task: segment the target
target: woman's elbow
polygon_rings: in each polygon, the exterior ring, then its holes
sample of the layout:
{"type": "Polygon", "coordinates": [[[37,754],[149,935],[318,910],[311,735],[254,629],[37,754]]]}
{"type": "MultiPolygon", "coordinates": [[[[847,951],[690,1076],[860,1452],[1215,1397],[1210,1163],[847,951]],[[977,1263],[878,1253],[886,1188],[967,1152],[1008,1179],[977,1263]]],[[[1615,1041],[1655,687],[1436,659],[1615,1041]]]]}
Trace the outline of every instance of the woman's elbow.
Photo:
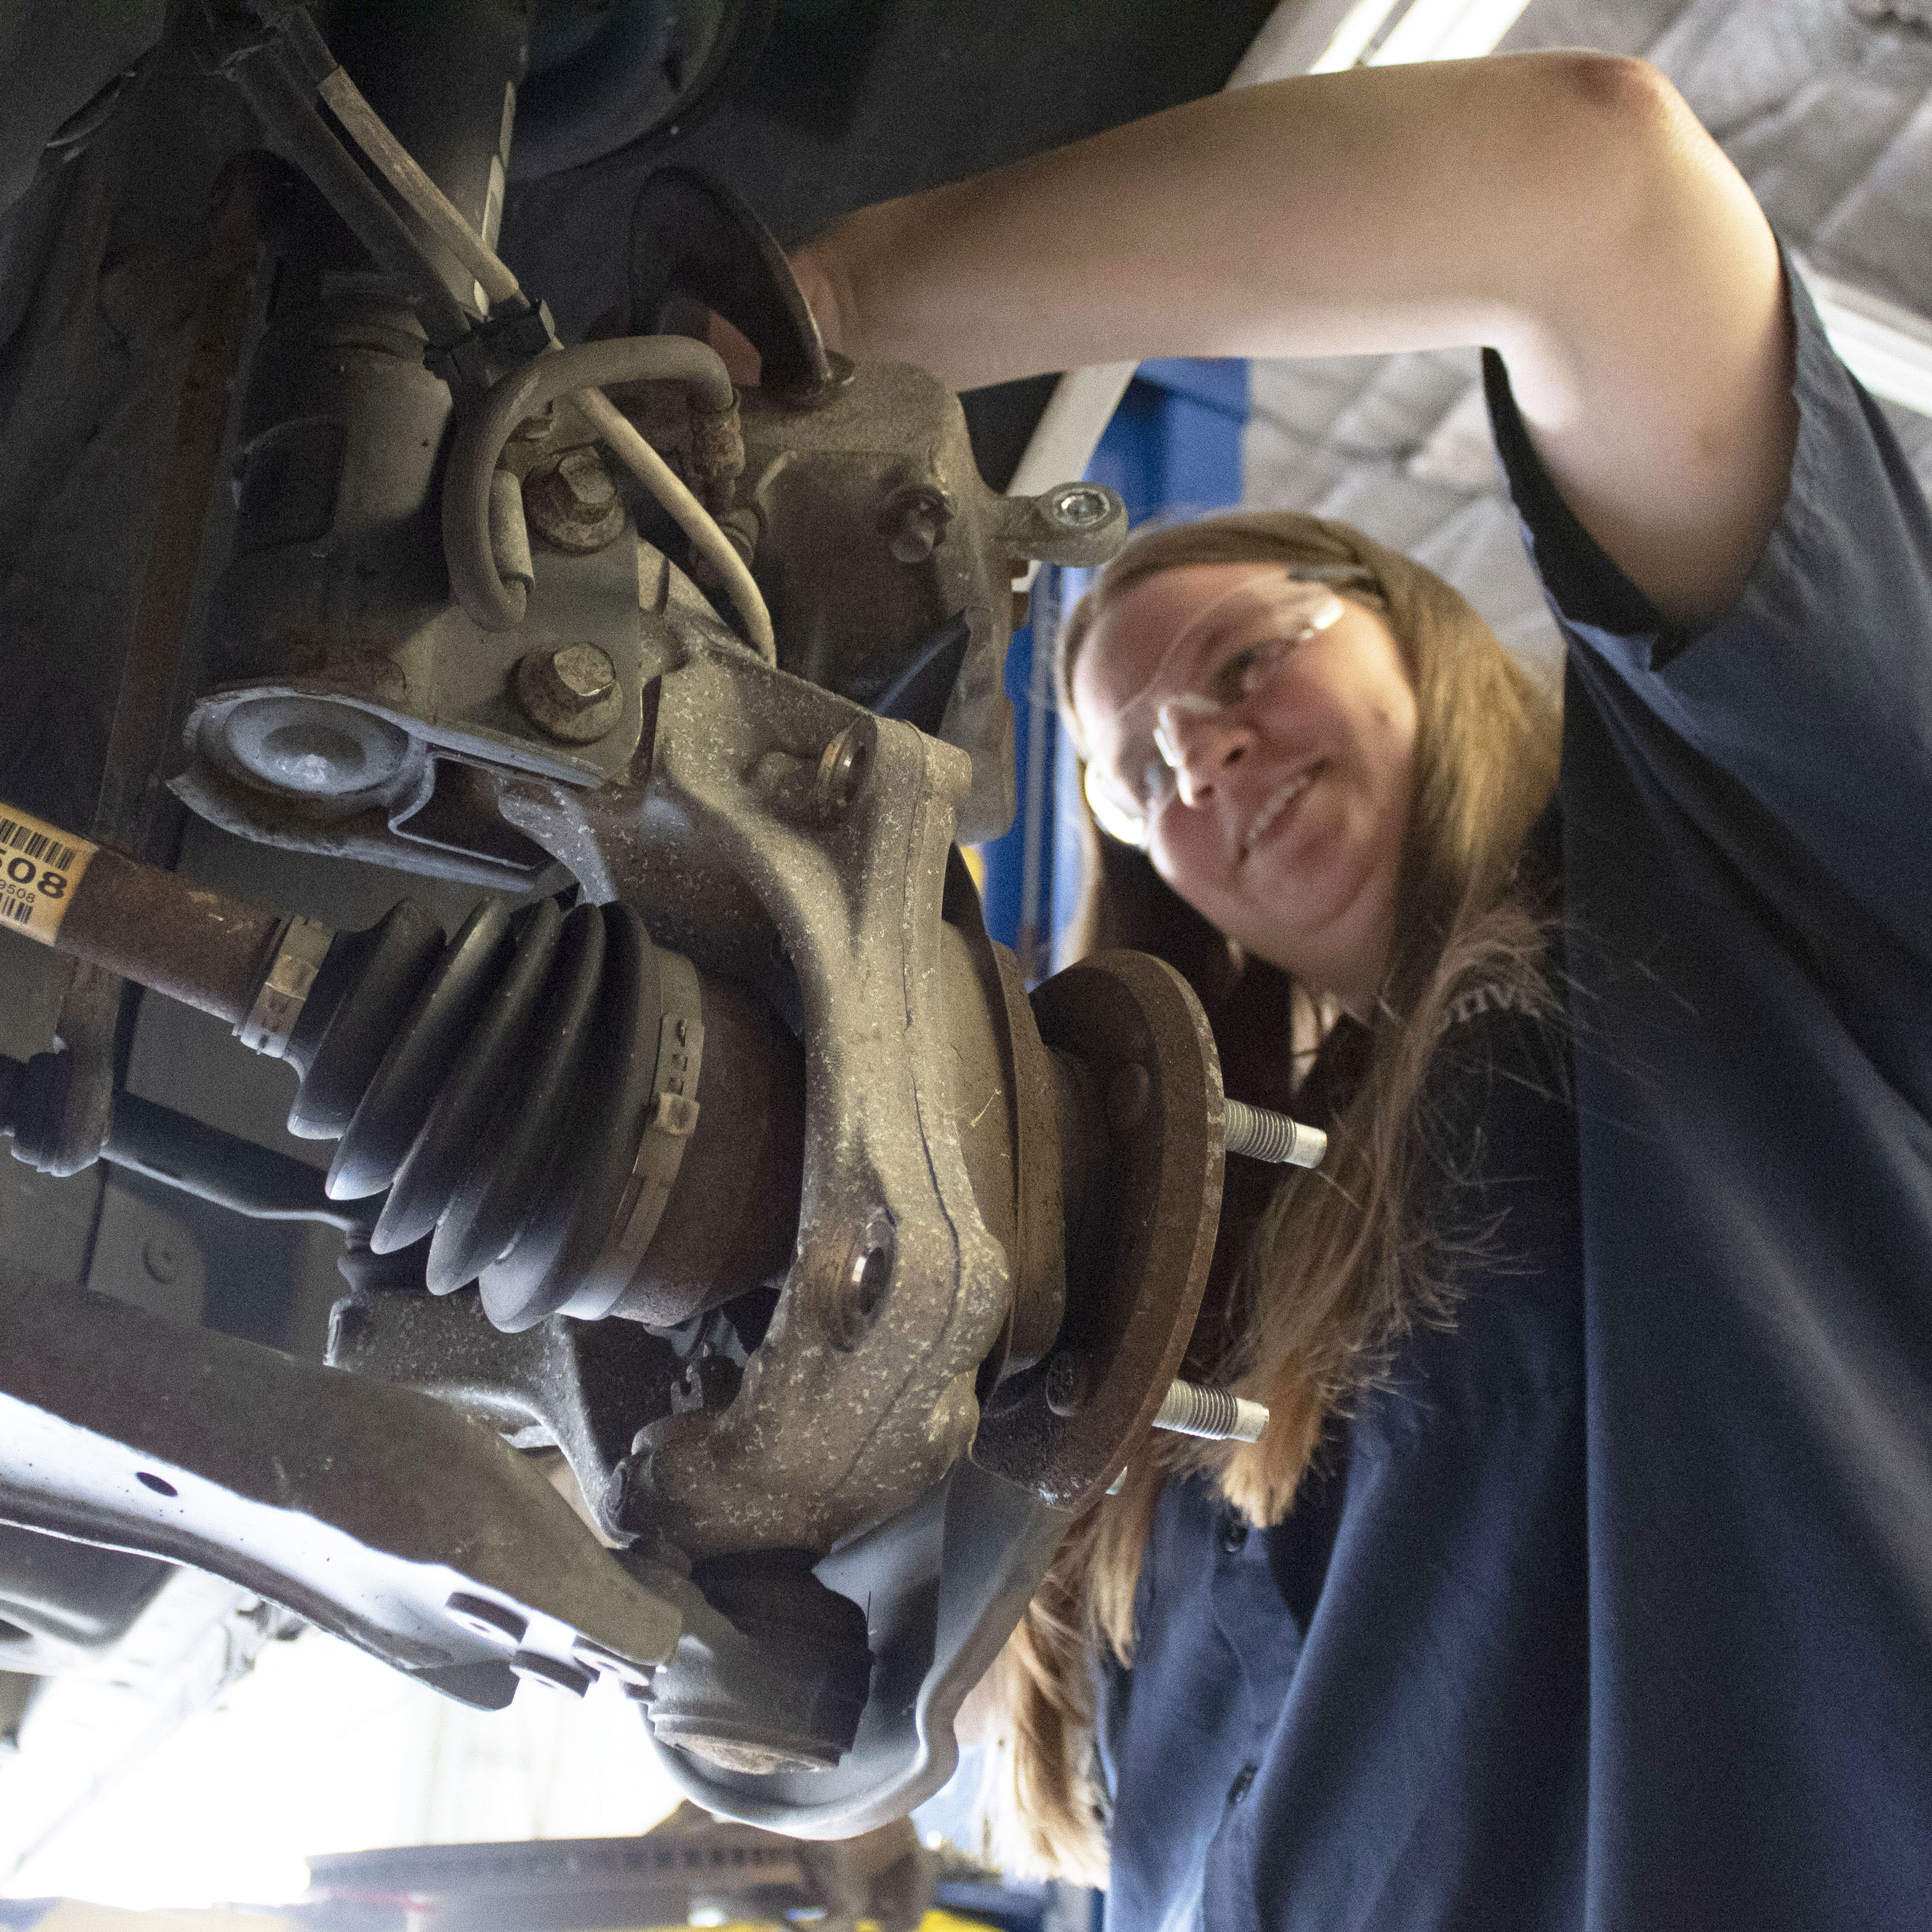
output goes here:
{"type": "Polygon", "coordinates": [[[1634,268],[1656,256],[1665,237],[1680,238],[1714,221],[1730,224],[1751,211],[1748,194],[1724,154],[1669,80],[1651,64],[1638,58],[1576,51],[1542,56],[1551,64],[1543,80],[1548,92],[1534,109],[1544,122],[1543,142],[1550,161],[1543,191],[1562,197],[1568,229],[1600,262],[1630,253],[1634,268]]]}
{"type": "Polygon", "coordinates": [[[1634,143],[1679,137],[1685,125],[1696,125],[1678,91],[1658,68],[1640,57],[1565,50],[1538,57],[1564,126],[1598,136],[1634,143]]]}

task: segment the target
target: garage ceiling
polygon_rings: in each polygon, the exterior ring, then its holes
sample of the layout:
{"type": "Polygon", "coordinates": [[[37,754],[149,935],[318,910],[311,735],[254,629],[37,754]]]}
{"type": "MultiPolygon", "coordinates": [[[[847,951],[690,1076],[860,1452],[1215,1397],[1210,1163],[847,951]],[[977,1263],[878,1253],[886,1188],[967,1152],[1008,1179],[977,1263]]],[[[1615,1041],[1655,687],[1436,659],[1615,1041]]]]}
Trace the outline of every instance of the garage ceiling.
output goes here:
{"type": "MultiPolygon", "coordinates": [[[[1749,182],[1784,240],[1820,272],[1924,318],[1932,318],[1932,0],[1531,0],[1503,50],[1579,45],[1645,56],[1670,76],[1749,182]]],[[[1419,557],[1462,589],[1511,646],[1552,669],[1559,659],[1557,638],[1522,550],[1490,445],[1474,351],[1254,364],[1244,480],[1250,502],[1339,518],[1419,557]]],[[[1922,482],[1932,490],[1932,418],[1887,403],[1883,406],[1922,482]]]]}

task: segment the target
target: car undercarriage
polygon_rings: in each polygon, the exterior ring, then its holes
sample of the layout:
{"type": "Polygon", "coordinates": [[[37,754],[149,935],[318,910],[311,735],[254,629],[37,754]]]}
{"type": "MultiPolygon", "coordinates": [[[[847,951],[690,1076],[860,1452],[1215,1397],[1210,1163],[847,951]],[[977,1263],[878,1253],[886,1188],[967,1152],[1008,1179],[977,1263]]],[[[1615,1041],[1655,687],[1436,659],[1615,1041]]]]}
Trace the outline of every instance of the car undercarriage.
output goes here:
{"type": "MultiPolygon", "coordinates": [[[[1100,953],[1032,987],[986,927],[963,848],[1000,832],[1015,811],[1007,644],[1034,565],[1098,566],[1125,537],[1120,499],[1076,475],[1028,494],[1005,489],[1046,392],[1036,383],[962,400],[919,369],[851,364],[826,348],[776,242],[847,207],[1217,86],[1268,8],[1232,9],[1185,57],[1141,62],[1161,10],[1128,10],[1073,125],[994,113],[908,171],[904,112],[872,138],[838,88],[890,10],[847,10],[847,38],[753,0],[538,8],[494,0],[413,7],[189,0],[69,37],[64,80],[34,89],[0,256],[0,632],[15,703],[0,755],[8,1223],[0,1292],[0,1670],[50,1675],[110,1648],[178,1564],[222,1576],[469,1704],[500,1708],[524,1682],[626,1688],[680,1787],[714,1813],[808,1838],[846,1838],[904,1814],[950,1773],[958,1705],[1003,1646],[1070,1524],[1157,1425],[1224,1435],[1258,1426],[1231,1397],[1178,1381],[1213,1255],[1226,1151],[1318,1159],[1271,1118],[1225,1106],[1212,1034],[1186,982],[1144,955],[1100,953]],[[821,167],[773,179],[787,116],[840,134],[821,167]],[[716,312],[760,351],[761,381],[737,387],[704,338],[716,312]]],[[[977,49],[969,80],[998,86],[988,25],[936,8],[924,44],[977,49]]]]}

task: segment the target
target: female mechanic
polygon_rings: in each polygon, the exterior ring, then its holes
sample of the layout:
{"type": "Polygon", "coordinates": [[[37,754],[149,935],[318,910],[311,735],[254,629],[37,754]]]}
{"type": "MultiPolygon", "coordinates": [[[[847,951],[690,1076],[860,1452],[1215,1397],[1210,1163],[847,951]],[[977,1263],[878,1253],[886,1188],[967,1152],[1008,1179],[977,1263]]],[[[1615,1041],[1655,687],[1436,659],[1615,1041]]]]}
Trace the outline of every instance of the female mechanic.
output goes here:
{"type": "Polygon", "coordinates": [[[1748,190],[1664,81],[1639,62],[1563,52],[1311,77],[1201,101],[984,178],[860,212],[801,254],[799,271],[832,343],[850,356],[919,362],[958,387],[1130,356],[1330,355],[1481,344],[1496,442],[1568,653],[1561,720],[1451,591],[1375,543],[1310,518],[1242,516],[1145,537],[1107,570],[1067,629],[1061,689],[1101,826],[1095,936],[1162,949],[1193,978],[1216,1020],[1232,1089],[1329,1126],[1329,1160],[1223,1233],[1244,1261],[1196,1355],[1274,1408],[1260,1444],[1148,1456],[1073,1537],[1012,1651],[1006,1677],[1022,1820],[1042,1852],[1073,1868],[1108,1841],[1112,1928],[1917,1928],[1932,1922],[1932,521],[1882,420],[1838,362],[1748,190]]]}

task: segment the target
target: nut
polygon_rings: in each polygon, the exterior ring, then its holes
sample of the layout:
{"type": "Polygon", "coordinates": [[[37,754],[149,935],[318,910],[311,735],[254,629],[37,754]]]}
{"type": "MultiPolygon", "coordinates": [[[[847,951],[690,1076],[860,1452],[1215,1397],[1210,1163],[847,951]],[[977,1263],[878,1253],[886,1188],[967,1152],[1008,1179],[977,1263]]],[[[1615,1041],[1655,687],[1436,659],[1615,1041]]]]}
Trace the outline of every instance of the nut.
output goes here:
{"type": "Polygon", "coordinates": [[[574,554],[590,554],[603,549],[622,532],[626,520],[623,504],[596,449],[585,447],[569,451],[554,464],[530,473],[524,484],[525,512],[529,526],[554,547],[574,554]]]}
{"type": "Polygon", "coordinates": [[[617,722],[623,706],[623,694],[609,655],[595,644],[581,644],[557,650],[532,651],[519,661],[514,676],[514,697],[526,716],[548,735],[569,742],[590,742],[604,736],[617,722]]]}

